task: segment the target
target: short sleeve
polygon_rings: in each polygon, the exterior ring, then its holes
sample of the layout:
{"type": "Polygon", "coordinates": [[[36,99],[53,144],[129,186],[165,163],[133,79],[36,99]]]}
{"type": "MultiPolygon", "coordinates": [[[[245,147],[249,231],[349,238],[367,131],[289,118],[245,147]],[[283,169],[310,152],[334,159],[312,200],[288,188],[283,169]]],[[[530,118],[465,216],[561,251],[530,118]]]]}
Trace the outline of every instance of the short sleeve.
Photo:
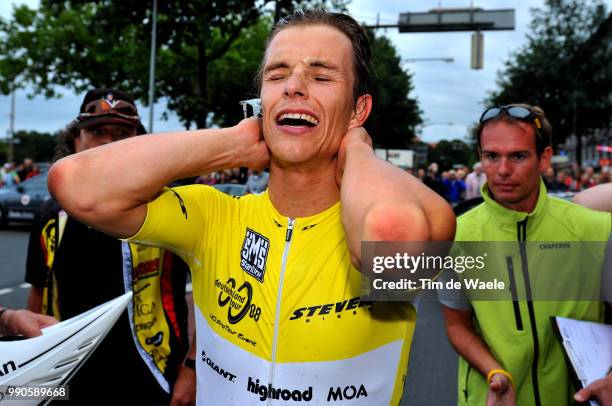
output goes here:
{"type": "Polygon", "coordinates": [[[163,248],[173,252],[180,256],[187,264],[191,264],[197,251],[202,245],[207,235],[213,232],[212,225],[219,221],[218,214],[225,212],[223,205],[228,205],[226,197],[230,198],[211,187],[203,185],[191,185],[174,188],[165,188],[159,196],[147,204],[147,213],[144,223],[136,234],[125,240],[135,243],[163,248]]]}
{"type": "Polygon", "coordinates": [[[447,282],[457,278],[456,273],[452,270],[445,270],[440,275],[438,281],[442,282],[443,288],[437,290],[439,302],[445,306],[455,310],[472,310],[472,307],[468,298],[465,294],[462,289],[446,289],[447,282]]]}
{"type": "Polygon", "coordinates": [[[41,238],[42,229],[43,227],[40,212],[35,215],[32,225],[29,238],[26,262],[26,268],[25,281],[36,287],[44,287],[46,283],[48,270],[45,260],[41,238]]]}

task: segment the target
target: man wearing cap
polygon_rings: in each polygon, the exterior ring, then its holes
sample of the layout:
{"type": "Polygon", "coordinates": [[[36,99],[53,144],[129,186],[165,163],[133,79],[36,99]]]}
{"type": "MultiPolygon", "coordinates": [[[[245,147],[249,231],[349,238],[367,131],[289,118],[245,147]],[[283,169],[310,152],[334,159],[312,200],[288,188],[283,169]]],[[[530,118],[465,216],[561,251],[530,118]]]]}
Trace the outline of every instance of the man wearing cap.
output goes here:
{"type": "Polygon", "coordinates": [[[540,174],[550,166],[552,129],[542,109],[522,103],[487,109],[482,115],[477,130],[477,140],[483,169],[487,180],[482,189],[483,203],[458,218],[456,242],[496,242],[481,249],[489,253],[481,278],[492,274],[505,283],[504,296],[483,296],[485,291],[447,289],[439,291],[449,340],[460,356],[458,380],[458,404],[463,405],[567,405],[573,403],[576,390],[572,384],[561,346],[554,333],[551,317],[558,316],[601,322],[603,318],[602,299],[610,301],[612,276],[609,268],[602,267],[606,243],[610,234],[610,214],[597,212],[560,199],[549,197],[540,174]],[[583,255],[580,242],[589,242],[587,260],[579,262],[577,254],[583,255]],[[590,289],[587,296],[579,289],[586,286],[590,289]],[[558,244],[539,242],[564,242],[558,244]]]}
{"type": "MultiPolygon", "coordinates": [[[[159,248],[152,248],[129,244],[112,238],[81,223],[66,214],[55,200],[51,199],[43,204],[34,222],[30,237],[27,261],[26,281],[32,284],[27,304],[30,310],[53,316],[60,320],[65,320],[131,290],[135,294],[127,310],[91,357],[70,381],[70,400],[84,404],[107,403],[111,399],[145,405],[172,404],[192,404],[195,397],[195,370],[182,365],[189,346],[185,289],[188,267],[178,256],[159,248]]],[[[65,156],[145,133],[132,98],[124,92],[112,89],[97,89],[88,92],[83,100],[78,117],[66,127],[57,146],[55,160],[65,156]]],[[[123,173],[116,176],[131,176],[123,173]]]]}

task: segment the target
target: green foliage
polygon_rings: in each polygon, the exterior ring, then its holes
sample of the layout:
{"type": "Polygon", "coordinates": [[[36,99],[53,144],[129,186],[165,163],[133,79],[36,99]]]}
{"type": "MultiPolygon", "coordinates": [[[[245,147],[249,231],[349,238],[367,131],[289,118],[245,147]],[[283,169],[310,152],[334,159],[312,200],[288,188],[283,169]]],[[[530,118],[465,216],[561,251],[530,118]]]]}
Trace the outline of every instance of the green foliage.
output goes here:
{"type": "MultiPolygon", "coordinates": [[[[16,77],[20,86],[32,89],[32,94],[42,94],[48,97],[57,96],[57,85],[69,87],[79,94],[93,87],[115,87],[127,90],[146,104],[148,97],[148,81],[152,18],[151,0],[136,0],[125,2],[102,0],[42,0],[40,10],[31,10],[24,6],[16,8],[11,22],[0,21],[0,31],[7,40],[0,44],[0,90],[4,95],[10,92],[16,77]]],[[[252,79],[261,58],[264,40],[272,24],[270,1],[240,0],[215,1],[207,0],[189,1],[185,0],[167,1],[158,0],[156,98],[167,97],[168,108],[176,113],[185,127],[234,124],[239,116],[238,101],[252,90],[252,79]]],[[[305,7],[330,3],[333,8],[343,8],[346,2],[336,0],[282,1],[279,12],[289,11],[294,7],[305,7]]]]}
{"type": "Polygon", "coordinates": [[[477,160],[475,149],[470,145],[460,140],[456,139],[451,141],[445,140],[440,141],[436,146],[428,151],[428,158],[429,162],[437,162],[440,166],[440,170],[447,170],[458,164],[465,165],[471,167],[477,160]]]}
{"type": "Polygon", "coordinates": [[[413,87],[410,74],[403,70],[401,66],[401,60],[389,39],[383,36],[377,36],[371,31],[369,35],[372,48],[374,64],[373,97],[373,109],[372,114],[365,125],[372,137],[376,147],[395,149],[409,149],[415,133],[415,127],[422,123],[421,112],[415,99],[408,96],[413,87]]]}
{"type": "Polygon", "coordinates": [[[589,130],[609,126],[612,110],[612,100],[609,96],[612,92],[612,48],[608,45],[611,19],[602,0],[549,0],[544,9],[534,9],[527,44],[512,55],[511,59],[506,62],[504,71],[499,74],[498,81],[499,90],[491,93],[486,104],[501,105],[516,102],[524,102],[542,107],[553,127],[555,144],[561,143],[572,133],[583,134],[589,130]],[[598,40],[594,35],[598,29],[605,31],[598,40]]]}
{"type": "MultiPolygon", "coordinates": [[[[48,133],[42,133],[34,131],[17,131],[14,136],[15,141],[14,148],[14,162],[21,162],[26,158],[30,158],[37,162],[50,162],[54,153],[54,149],[57,142],[57,135],[52,135],[48,133]]],[[[5,161],[8,150],[6,142],[5,143],[0,144],[0,155],[5,161]]]]}
{"type": "MultiPolygon", "coordinates": [[[[57,85],[68,87],[80,94],[93,87],[115,87],[127,90],[137,99],[147,102],[151,23],[151,0],[137,0],[126,2],[103,0],[42,0],[40,10],[31,10],[24,6],[16,8],[11,22],[0,21],[0,33],[8,40],[0,43],[0,92],[8,94],[16,77],[20,86],[47,97],[57,97],[57,85]]],[[[335,10],[345,9],[347,0],[286,0],[275,2],[276,8],[265,6],[271,1],[164,1],[158,0],[156,96],[166,98],[169,110],[174,111],[186,128],[234,125],[241,117],[240,100],[257,96],[252,83],[263,55],[264,43],[276,15],[283,15],[295,8],[309,8],[328,4],[335,10]]],[[[402,70],[399,58],[389,39],[369,33],[373,48],[376,77],[374,84],[374,111],[367,125],[377,144],[391,148],[408,148],[415,128],[421,121],[417,100],[408,96],[412,89],[411,76],[402,70]]]]}

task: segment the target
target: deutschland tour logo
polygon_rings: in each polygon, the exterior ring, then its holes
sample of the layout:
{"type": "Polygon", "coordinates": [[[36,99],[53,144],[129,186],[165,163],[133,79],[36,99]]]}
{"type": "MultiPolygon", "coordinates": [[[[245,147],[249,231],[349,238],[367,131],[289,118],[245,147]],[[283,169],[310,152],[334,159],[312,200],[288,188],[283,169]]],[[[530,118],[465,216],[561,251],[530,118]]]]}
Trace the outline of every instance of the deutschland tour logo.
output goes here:
{"type": "Polygon", "coordinates": [[[241,252],[241,266],[244,271],[255,278],[260,282],[263,282],[267,257],[269,251],[270,243],[267,238],[252,230],[247,228],[241,252]]]}

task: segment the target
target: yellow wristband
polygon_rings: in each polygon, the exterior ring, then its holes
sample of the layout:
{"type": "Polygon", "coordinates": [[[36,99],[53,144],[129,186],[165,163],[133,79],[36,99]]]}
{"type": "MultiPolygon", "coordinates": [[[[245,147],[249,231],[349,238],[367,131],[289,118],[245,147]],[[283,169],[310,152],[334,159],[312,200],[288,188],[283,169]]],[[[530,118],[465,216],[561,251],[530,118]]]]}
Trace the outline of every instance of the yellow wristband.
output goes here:
{"type": "Polygon", "coordinates": [[[509,379],[511,383],[513,388],[515,387],[514,385],[514,381],[512,376],[509,372],[502,369],[492,369],[487,375],[487,384],[490,384],[492,377],[496,374],[500,374],[505,375],[509,379]]]}

